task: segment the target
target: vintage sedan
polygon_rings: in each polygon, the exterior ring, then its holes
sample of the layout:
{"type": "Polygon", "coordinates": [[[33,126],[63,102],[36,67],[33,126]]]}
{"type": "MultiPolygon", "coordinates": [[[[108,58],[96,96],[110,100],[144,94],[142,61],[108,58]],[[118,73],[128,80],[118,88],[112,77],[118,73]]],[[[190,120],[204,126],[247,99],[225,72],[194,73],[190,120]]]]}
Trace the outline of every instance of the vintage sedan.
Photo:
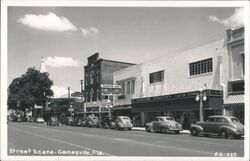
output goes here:
{"type": "Polygon", "coordinates": [[[204,136],[213,135],[218,135],[225,139],[229,137],[229,136],[233,136],[234,138],[239,139],[243,134],[244,136],[244,127],[237,118],[232,116],[215,115],[213,116],[208,117],[208,120],[204,122],[197,122],[196,124],[192,124],[190,128],[191,135],[193,136],[197,136],[201,134],[206,135],[204,136]]]}
{"type": "Polygon", "coordinates": [[[47,126],[59,126],[59,122],[58,117],[50,117],[48,121],[47,122],[47,126]]]}
{"type": "Polygon", "coordinates": [[[89,127],[97,127],[98,125],[98,117],[94,115],[90,114],[86,119],[86,126],[89,127]]]}
{"type": "Polygon", "coordinates": [[[115,127],[115,121],[113,116],[105,116],[100,119],[102,120],[99,120],[98,126],[99,128],[114,129],[115,127]]]}
{"type": "Polygon", "coordinates": [[[115,120],[115,128],[118,130],[122,130],[126,129],[130,130],[134,127],[133,126],[129,117],[127,116],[117,116],[115,120]]]}
{"type": "Polygon", "coordinates": [[[163,133],[176,132],[174,133],[179,134],[183,129],[181,124],[175,121],[175,119],[171,117],[165,116],[157,116],[155,119],[148,123],[147,123],[145,127],[147,132],[159,132],[163,133]]]}
{"type": "Polygon", "coordinates": [[[35,122],[40,123],[44,123],[44,119],[41,117],[37,117],[35,120],[35,122]]]}

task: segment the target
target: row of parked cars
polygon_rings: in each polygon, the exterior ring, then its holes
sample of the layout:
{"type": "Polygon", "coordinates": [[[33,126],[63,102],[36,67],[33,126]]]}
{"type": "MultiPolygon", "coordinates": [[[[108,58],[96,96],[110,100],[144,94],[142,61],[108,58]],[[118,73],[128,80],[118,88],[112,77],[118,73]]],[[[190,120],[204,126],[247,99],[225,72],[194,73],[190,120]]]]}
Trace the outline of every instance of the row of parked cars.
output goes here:
{"type": "MultiPolygon", "coordinates": [[[[236,139],[237,139],[241,138],[244,134],[244,125],[240,122],[238,118],[230,116],[218,115],[214,115],[216,116],[212,116],[208,117],[207,121],[201,122],[196,122],[195,124],[191,124],[190,129],[191,135],[194,136],[205,135],[203,136],[216,135],[221,136],[221,137],[226,139],[230,136],[232,136],[236,139]]],[[[159,116],[150,122],[146,124],[145,128],[147,132],[155,132],[168,133],[173,132],[177,134],[178,134],[183,130],[182,125],[175,121],[174,118],[165,116],[159,116]]]]}
{"type": "Polygon", "coordinates": [[[90,127],[105,128],[110,129],[125,130],[123,129],[131,130],[133,126],[129,117],[127,116],[117,116],[116,118],[111,116],[105,116],[101,118],[103,119],[97,119],[99,118],[93,115],[90,115],[85,119],[81,117],[74,117],[76,118],[71,117],[67,117],[63,119],[60,120],[56,117],[50,117],[46,124],[49,126],[57,126],[59,125],[59,121],[62,125],[81,126],[86,127],[90,127]]]}

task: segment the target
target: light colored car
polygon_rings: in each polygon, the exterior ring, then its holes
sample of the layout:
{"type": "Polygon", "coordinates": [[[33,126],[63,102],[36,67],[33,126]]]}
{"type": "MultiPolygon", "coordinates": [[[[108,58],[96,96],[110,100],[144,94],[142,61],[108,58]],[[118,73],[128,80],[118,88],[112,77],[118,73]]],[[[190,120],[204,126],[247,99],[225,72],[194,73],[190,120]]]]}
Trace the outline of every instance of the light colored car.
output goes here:
{"type": "Polygon", "coordinates": [[[115,128],[118,130],[122,130],[126,129],[130,130],[134,127],[133,126],[129,117],[127,116],[117,116],[115,120],[115,128]]]}
{"type": "Polygon", "coordinates": [[[183,129],[181,124],[175,121],[175,119],[171,117],[165,116],[157,116],[154,120],[146,124],[145,128],[147,132],[159,132],[163,133],[176,132],[174,133],[179,134],[183,129]]]}
{"type": "Polygon", "coordinates": [[[208,117],[207,121],[203,122],[198,122],[194,124],[191,125],[190,130],[192,136],[197,136],[201,134],[206,135],[204,136],[213,135],[218,135],[226,139],[227,138],[230,136],[232,136],[237,139],[239,139],[243,134],[244,136],[244,125],[239,122],[238,118],[231,116],[215,115],[213,116],[208,117]]]}
{"type": "Polygon", "coordinates": [[[86,122],[85,122],[87,127],[97,127],[98,125],[98,117],[94,115],[90,114],[92,115],[90,115],[86,118],[86,122]]]}
{"type": "Polygon", "coordinates": [[[36,118],[35,122],[40,123],[44,123],[44,119],[41,117],[37,117],[39,118],[36,118]]]}

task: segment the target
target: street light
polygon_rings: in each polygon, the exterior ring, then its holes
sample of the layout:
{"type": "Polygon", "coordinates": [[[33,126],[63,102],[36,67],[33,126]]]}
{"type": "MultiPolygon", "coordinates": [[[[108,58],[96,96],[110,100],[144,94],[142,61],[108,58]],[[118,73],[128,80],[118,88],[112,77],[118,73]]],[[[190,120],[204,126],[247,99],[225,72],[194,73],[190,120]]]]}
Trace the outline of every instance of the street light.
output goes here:
{"type": "MultiPolygon", "coordinates": [[[[108,105],[107,103],[106,108],[108,108],[109,116],[110,118],[111,114],[111,109],[113,106],[109,96],[108,94],[108,100],[107,101],[108,105]]],[[[112,94],[111,93],[111,95],[112,95],[112,94]]]]}
{"type": "Polygon", "coordinates": [[[207,99],[206,94],[207,93],[203,92],[203,89],[199,89],[199,93],[197,93],[197,95],[195,99],[196,101],[200,101],[200,122],[203,122],[203,101],[206,101],[207,99]]]}

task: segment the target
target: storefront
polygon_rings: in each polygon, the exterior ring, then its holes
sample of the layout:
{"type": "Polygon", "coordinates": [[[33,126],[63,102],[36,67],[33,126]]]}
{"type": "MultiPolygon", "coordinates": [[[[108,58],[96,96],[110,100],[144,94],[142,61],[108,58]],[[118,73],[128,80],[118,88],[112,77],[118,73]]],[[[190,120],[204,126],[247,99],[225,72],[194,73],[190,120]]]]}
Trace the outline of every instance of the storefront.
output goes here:
{"type": "Polygon", "coordinates": [[[225,114],[228,115],[236,117],[244,124],[244,94],[240,94],[238,95],[230,95],[226,98],[224,102],[225,114]]]}
{"type": "MultiPolygon", "coordinates": [[[[196,97],[199,91],[192,91],[194,92],[181,93],[177,94],[167,95],[152,97],[141,98],[132,100],[132,113],[140,113],[140,126],[144,126],[147,122],[151,121],[154,117],[159,116],[170,116],[174,117],[177,121],[181,123],[185,129],[188,129],[191,123],[199,120],[200,101],[196,101],[196,97]]],[[[204,120],[206,120],[208,116],[218,114],[222,114],[222,91],[218,90],[204,90],[205,95],[206,93],[207,100],[203,102],[203,110],[204,120]]]]}

